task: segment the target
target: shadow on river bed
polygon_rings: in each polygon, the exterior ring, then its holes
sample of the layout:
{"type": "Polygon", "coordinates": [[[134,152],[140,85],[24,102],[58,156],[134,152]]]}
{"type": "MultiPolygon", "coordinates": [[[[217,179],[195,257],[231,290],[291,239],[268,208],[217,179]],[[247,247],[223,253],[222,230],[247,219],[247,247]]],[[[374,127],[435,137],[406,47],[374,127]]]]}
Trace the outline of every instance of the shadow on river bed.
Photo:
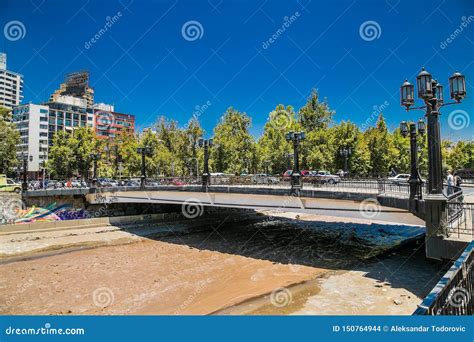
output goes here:
{"type": "Polygon", "coordinates": [[[177,233],[170,230],[167,234],[148,235],[147,238],[169,243],[189,246],[196,249],[213,251],[233,255],[237,255],[284,264],[289,264],[296,268],[301,265],[330,270],[363,271],[369,277],[383,283],[390,283],[392,287],[404,288],[421,298],[430,292],[439,279],[449,266],[445,263],[426,259],[424,252],[424,228],[416,226],[352,223],[340,222],[304,221],[278,217],[267,218],[256,221],[253,220],[229,223],[223,221],[204,230],[198,229],[182,233],[177,233]]]}

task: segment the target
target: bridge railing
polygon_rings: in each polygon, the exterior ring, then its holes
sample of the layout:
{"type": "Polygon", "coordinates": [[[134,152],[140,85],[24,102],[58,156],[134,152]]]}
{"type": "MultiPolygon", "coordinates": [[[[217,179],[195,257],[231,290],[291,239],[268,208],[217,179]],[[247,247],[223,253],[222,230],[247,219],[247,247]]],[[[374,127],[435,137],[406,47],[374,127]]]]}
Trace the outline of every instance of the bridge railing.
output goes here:
{"type": "Polygon", "coordinates": [[[447,273],[441,279],[431,292],[425,298],[413,314],[416,315],[472,315],[474,312],[474,301],[473,297],[474,285],[473,269],[474,259],[474,240],[467,247],[462,254],[454,263],[447,273]]]}

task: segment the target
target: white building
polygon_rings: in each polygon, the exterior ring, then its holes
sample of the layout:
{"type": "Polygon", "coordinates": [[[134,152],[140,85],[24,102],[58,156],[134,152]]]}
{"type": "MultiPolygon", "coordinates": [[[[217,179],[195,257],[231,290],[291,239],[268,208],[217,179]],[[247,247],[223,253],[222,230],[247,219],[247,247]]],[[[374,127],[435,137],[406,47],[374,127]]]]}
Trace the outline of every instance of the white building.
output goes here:
{"type": "Polygon", "coordinates": [[[97,110],[105,111],[110,112],[114,112],[114,105],[110,104],[102,103],[97,103],[93,105],[93,108],[97,110]]]}
{"type": "Polygon", "coordinates": [[[49,107],[44,105],[28,104],[13,108],[13,119],[16,125],[17,129],[20,133],[21,141],[17,148],[17,154],[20,161],[23,154],[29,157],[28,165],[28,172],[38,172],[41,168],[41,163],[47,159],[48,145],[49,141],[48,136],[48,121],[49,107]]]}
{"type": "Polygon", "coordinates": [[[42,105],[34,104],[21,105],[13,108],[13,119],[20,134],[21,138],[21,142],[18,148],[18,157],[21,159],[22,154],[28,155],[28,171],[37,175],[42,168],[42,162],[47,160],[48,148],[52,146],[54,135],[57,131],[66,131],[70,132],[79,127],[93,127],[94,119],[93,108],[86,108],[86,100],[67,96],[62,96],[57,99],[63,102],[50,102],[42,105]]]}
{"type": "Polygon", "coordinates": [[[7,55],[4,53],[0,53],[0,105],[8,108],[12,108],[19,105],[21,103],[23,96],[23,76],[17,73],[7,70],[7,55]]]}

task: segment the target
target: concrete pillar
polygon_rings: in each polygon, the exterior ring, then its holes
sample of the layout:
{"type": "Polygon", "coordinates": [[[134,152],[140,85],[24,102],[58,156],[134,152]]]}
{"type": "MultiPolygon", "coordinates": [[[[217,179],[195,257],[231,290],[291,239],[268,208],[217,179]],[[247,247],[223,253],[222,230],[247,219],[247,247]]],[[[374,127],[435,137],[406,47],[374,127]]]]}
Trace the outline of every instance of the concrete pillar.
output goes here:
{"type": "Polygon", "coordinates": [[[425,248],[427,257],[440,260],[446,257],[445,252],[445,246],[448,242],[444,240],[448,236],[447,225],[447,199],[441,194],[430,194],[425,197],[425,203],[426,217],[425,215],[426,225],[425,248]]]}

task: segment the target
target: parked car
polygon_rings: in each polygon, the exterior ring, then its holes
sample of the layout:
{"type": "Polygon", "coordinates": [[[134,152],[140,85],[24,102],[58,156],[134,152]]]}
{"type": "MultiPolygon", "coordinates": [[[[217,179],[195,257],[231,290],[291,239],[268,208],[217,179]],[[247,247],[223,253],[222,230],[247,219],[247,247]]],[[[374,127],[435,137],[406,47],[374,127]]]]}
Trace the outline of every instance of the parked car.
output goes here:
{"type": "Polygon", "coordinates": [[[252,176],[252,182],[255,184],[277,184],[279,181],[278,177],[271,176],[264,173],[260,173],[252,176]]]}
{"type": "Polygon", "coordinates": [[[339,183],[341,179],[339,176],[331,174],[330,172],[324,170],[320,170],[314,176],[318,182],[322,183],[323,184],[327,183],[330,184],[334,184],[339,183]]]}
{"type": "Polygon", "coordinates": [[[176,178],[172,180],[172,185],[178,186],[182,186],[187,184],[183,181],[179,179],[176,178]]]}
{"type": "Polygon", "coordinates": [[[398,174],[392,177],[389,177],[388,180],[389,181],[395,184],[403,184],[407,183],[410,177],[410,175],[408,174],[398,174]]]}
{"type": "MultiPolygon", "coordinates": [[[[292,175],[293,171],[294,170],[289,170],[285,171],[282,175],[284,177],[290,177],[292,175]]],[[[301,170],[300,173],[301,175],[307,177],[305,176],[310,176],[310,171],[308,170],[301,170]]]]}

